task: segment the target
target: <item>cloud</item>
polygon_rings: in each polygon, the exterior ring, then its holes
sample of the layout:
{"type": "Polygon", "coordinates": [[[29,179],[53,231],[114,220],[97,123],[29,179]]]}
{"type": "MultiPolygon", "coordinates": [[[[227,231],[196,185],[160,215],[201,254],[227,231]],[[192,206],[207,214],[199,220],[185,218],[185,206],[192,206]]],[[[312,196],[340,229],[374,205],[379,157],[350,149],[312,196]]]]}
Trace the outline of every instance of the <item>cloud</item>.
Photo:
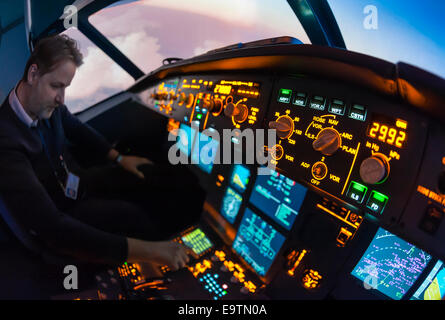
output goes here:
{"type": "Polygon", "coordinates": [[[195,48],[193,52],[194,55],[200,55],[205,53],[211,50],[218,48],[220,48],[227,45],[227,44],[220,41],[214,40],[205,40],[202,45],[195,48]]]}
{"type": "Polygon", "coordinates": [[[177,10],[210,16],[219,20],[223,20],[231,23],[235,23],[241,26],[250,26],[254,24],[258,21],[258,5],[256,0],[220,0],[216,1],[202,0],[194,0],[192,5],[189,1],[165,0],[141,0],[144,5],[177,10]]]}
{"type": "MultiPolygon", "coordinates": [[[[116,93],[127,88],[134,83],[134,79],[112,60],[107,56],[97,46],[91,45],[82,50],[84,55],[84,64],[79,67],[71,84],[67,89],[67,101],[72,101],[87,98],[89,103],[94,100],[94,104],[110,95],[110,89],[116,93]],[[96,99],[90,99],[93,95],[96,99]]],[[[150,37],[143,32],[139,32],[109,39],[111,42],[123,50],[132,61],[140,68],[144,71],[149,71],[159,66],[159,60],[164,59],[158,52],[160,47],[156,38],[150,37]]]]}

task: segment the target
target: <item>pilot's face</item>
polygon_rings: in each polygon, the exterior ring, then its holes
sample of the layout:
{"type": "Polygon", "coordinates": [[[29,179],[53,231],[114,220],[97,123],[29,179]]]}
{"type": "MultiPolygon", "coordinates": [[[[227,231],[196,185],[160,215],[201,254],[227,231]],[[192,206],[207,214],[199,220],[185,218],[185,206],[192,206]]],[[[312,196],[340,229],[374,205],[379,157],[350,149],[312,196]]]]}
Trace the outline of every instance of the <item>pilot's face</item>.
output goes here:
{"type": "Polygon", "coordinates": [[[32,118],[46,119],[50,118],[54,110],[59,106],[64,104],[65,94],[65,89],[70,85],[76,70],[76,65],[70,60],[65,60],[58,63],[55,69],[50,72],[40,75],[36,69],[36,65],[31,65],[31,81],[27,80],[31,85],[31,90],[29,102],[29,111],[31,114],[32,118]]]}

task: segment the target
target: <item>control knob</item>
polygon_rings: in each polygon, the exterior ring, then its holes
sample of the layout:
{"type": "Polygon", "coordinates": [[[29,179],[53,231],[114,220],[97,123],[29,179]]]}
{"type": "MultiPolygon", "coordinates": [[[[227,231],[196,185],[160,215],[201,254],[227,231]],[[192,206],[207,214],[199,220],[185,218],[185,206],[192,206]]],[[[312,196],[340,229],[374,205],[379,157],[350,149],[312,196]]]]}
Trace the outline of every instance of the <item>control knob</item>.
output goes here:
{"type": "Polygon", "coordinates": [[[248,109],[246,105],[241,103],[235,104],[231,102],[226,105],[226,106],[224,110],[224,114],[228,117],[233,117],[236,122],[240,123],[244,122],[247,118],[248,114],[248,109]]]}
{"type": "Polygon", "coordinates": [[[390,168],[387,158],[382,154],[378,154],[376,153],[369,157],[362,162],[360,168],[360,174],[361,178],[365,183],[370,184],[377,184],[383,182],[388,176],[390,168]]]}
{"type": "Polygon", "coordinates": [[[333,154],[340,148],[341,144],[341,138],[339,134],[335,129],[331,128],[326,128],[321,130],[314,141],[312,145],[315,150],[320,152],[324,155],[329,156],[333,154]]]}
{"type": "Polygon", "coordinates": [[[285,139],[289,138],[292,134],[294,130],[294,123],[292,119],[288,116],[282,116],[277,119],[277,120],[269,122],[269,128],[272,129],[276,129],[277,133],[277,136],[281,139],[285,139]]]}
{"type": "Polygon", "coordinates": [[[178,105],[181,106],[185,103],[187,108],[190,108],[192,105],[194,101],[194,97],[192,93],[191,93],[187,95],[186,93],[182,92],[179,95],[178,105]]]}

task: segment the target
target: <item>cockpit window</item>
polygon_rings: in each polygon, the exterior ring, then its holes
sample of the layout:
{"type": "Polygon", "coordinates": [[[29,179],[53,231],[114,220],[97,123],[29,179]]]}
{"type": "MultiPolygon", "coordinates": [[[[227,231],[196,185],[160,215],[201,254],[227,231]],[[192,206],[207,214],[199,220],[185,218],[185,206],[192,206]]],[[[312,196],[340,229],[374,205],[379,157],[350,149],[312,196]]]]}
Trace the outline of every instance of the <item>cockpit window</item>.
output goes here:
{"type": "Polygon", "coordinates": [[[64,33],[76,40],[80,50],[84,57],[82,65],[78,68],[70,86],[66,88],[65,104],[72,113],[77,113],[127,88],[134,83],[134,79],[123,69],[76,28],[71,28],[63,32],[64,33]]]}
{"type": "Polygon", "coordinates": [[[298,39],[305,43],[311,43],[297,18],[291,9],[286,0],[188,0],[140,0],[138,1],[120,1],[90,16],[89,21],[144,72],[152,71],[162,65],[162,60],[169,57],[189,58],[214,49],[241,42],[246,42],[281,36],[290,36],[298,39]]]}
{"type": "Polygon", "coordinates": [[[445,24],[443,17],[445,13],[445,1],[425,0],[421,1],[415,0],[327,0],[330,6],[339,26],[348,50],[364,53],[373,56],[395,63],[399,61],[409,63],[445,78],[445,38],[444,34],[445,24]]]}

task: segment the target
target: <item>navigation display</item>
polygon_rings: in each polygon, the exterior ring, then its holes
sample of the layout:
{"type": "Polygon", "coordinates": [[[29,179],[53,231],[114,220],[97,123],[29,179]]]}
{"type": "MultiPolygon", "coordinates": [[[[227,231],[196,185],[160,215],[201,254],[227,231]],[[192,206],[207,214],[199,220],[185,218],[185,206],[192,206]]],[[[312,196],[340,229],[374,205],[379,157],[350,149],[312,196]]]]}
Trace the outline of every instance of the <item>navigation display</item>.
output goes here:
{"type": "Polygon", "coordinates": [[[300,209],[307,192],[307,188],[299,184],[276,171],[270,170],[270,175],[258,175],[249,201],[279,224],[288,230],[290,230],[300,209]]]}
{"type": "Polygon", "coordinates": [[[268,271],[285,240],[284,236],[282,235],[257,215],[247,208],[245,212],[232,247],[260,276],[265,276],[268,271]]]}
{"type": "Polygon", "coordinates": [[[197,136],[194,142],[191,159],[193,164],[197,164],[200,169],[207,173],[211,173],[215,159],[219,146],[219,141],[215,140],[208,136],[200,132],[198,132],[197,136]]]}
{"type": "Polygon", "coordinates": [[[178,131],[177,140],[176,145],[181,152],[188,156],[190,156],[193,143],[195,138],[196,130],[187,125],[183,124],[181,124],[178,131]]]}
{"type": "Polygon", "coordinates": [[[222,202],[221,213],[229,222],[233,224],[234,223],[239,211],[240,207],[242,203],[242,196],[232,189],[233,188],[228,187],[225,195],[222,202]]]}
{"type": "Polygon", "coordinates": [[[398,300],[402,298],[411,287],[430,261],[432,256],[385,230],[381,228],[379,228],[371,243],[358,263],[353,270],[351,274],[355,277],[364,282],[364,286],[370,289],[373,288],[393,299],[398,300]]]}

